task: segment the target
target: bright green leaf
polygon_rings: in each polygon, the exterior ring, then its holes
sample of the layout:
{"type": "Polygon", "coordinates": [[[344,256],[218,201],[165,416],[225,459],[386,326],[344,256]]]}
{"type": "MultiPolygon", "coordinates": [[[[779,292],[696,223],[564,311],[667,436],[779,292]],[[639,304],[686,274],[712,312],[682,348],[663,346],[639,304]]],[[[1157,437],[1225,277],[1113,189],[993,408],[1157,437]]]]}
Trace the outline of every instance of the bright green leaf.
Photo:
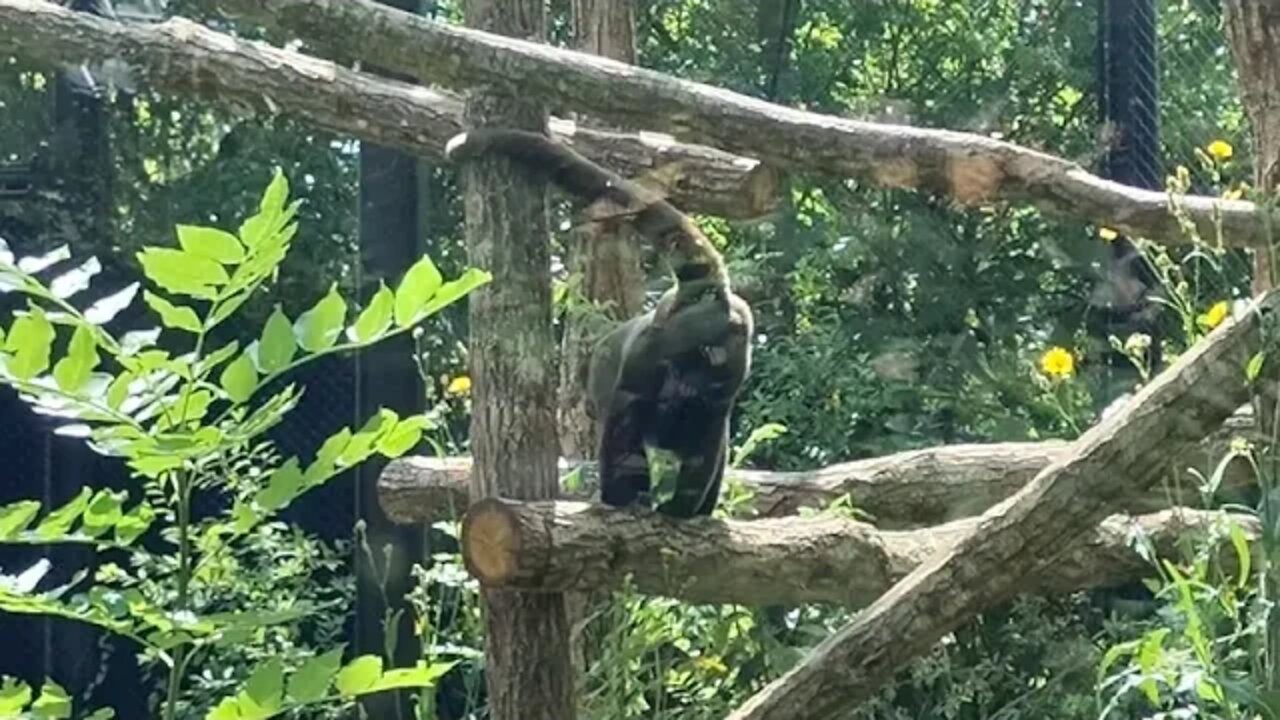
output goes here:
{"type": "Polygon", "coordinates": [[[169,248],[148,247],[136,254],[147,277],[161,287],[171,292],[203,299],[214,299],[217,295],[216,288],[227,283],[230,279],[223,266],[215,261],[180,250],[169,248]]]}
{"type": "Polygon", "coordinates": [[[274,171],[272,179],[264,192],[259,205],[260,213],[280,215],[284,210],[284,203],[288,196],[289,188],[289,183],[281,169],[277,167],[274,171]]]}
{"type": "Polygon", "coordinates": [[[5,350],[13,355],[7,366],[9,371],[19,380],[30,380],[48,369],[52,344],[55,336],[55,330],[42,310],[34,307],[30,313],[15,320],[6,339],[5,350]]]}
{"type": "Polygon", "coordinates": [[[41,720],[61,720],[71,717],[72,704],[70,698],[65,689],[51,680],[46,680],[41,689],[40,695],[32,706],[33,715],[41,720]]]}
{"type": "Polygon", "coordinates": [[[376,445],[376,450],[387,458],[397,458],[413,449],[421,439],[423,430],[430,426],[430,422],[425,415],[415,415],[398,422],[394,428],[379,439],[376,445]]]}
{"type": "Polygon", "coordinates": [[[347,312],[346,302],[337,291],[337,283],[330,285],[329,292],[309,310],[303,313],[295,324],[295,333],[300,346],[311,353],[326,350],[334,345],[341,333],[347,312]]]}
{"type": "Polygon", "coordinates": [[[6,676],[0,682],[0,718],[17,718],[32,700],[32,688],[22,681],[6,676]]]}
{"type": "Polygon", "coordinates": [[[83,487],[77,496],[62,506],[52,511],[39,523],[34,532],[42,538],[53,538],[65,535],[74,522],[83,514],[92,496],[92,490],[87,487],[83,487]]]}
{"type": "Polygon", "coordinates": [[[185,225],[177,225],[177,232],[180,246],[188,253],[224,264],[236,264],[245,258],[245,250],[236,236],[219,229],[208,227],[185,225]]]}
{"type": "Polygon", "coordinates": [[[365,655],[356,658],[346,665],[338,674],[336,678],[336,688],[343,696],[352,697],[360,694],[372,686],[382,674],[383,662],[381,657],[374,655],[365,655]]]}
{"type": "Polygon", "coordinates": [[[1246,377],[1249,382],[1254,382],[1258,377],[1262,369],[1265,358],[1265,351],[1259,351],[1250,358],[1246,367],[1246,377]]]}
{"type": "Polygon", "coordinates": [[[32,500],[24,500],[0,507],[0,541],[11,539],[27,529],[40,510],[42,503],[32,500]]]}
{"type": "Polygon", "coordinates": [[[430,687],[434,685],[438,679],[448,672],[457,663],[451,662],[428,664],[424,661],[419,661],[414,668],[398,668],[389,670],[380,677],[367,692],[377,692],[394,689],[430,687]]]}
{"type": "Polygon", "coordinates": [[[397,325],[402,328],[410,326],[423,317],[427,303],[442,286],[443,277],[430,258],[424,255],[407,272],[395,293],[394,318],[397,325]]]}
{"type": "Polygon", "coordinates": [[[247,352],[241,354],[238,358],[226,366],[220,376],[219,382],[233,402],[240,403],[246,402],[252,395],[258,384],[258,374],[251,359],[247,352]]]}
{"type": "Polygon", "coordinates": [[[422,310],[422,316],[428,316],[455,302],[474,290],[490,282],[493,276],[489,273],[475,268],[469,268],[458,278],[442,285],[422,310]]]}
{"type": "Polygon", "coordinates": [[[53,375],[59,388],[70,393],[75,393],[85,386],[100,360],[93,331],[87,325],[77,325],[67,349],[67,355],[54,366],[53,375]]]}
{"type": "Polygon", "coordinates": [[[200,319],[194,310],[188,307],[175,305],[163,297],[148,291],[144,291],[144,300],[160,317],[162,324],[167,327],[184,330],[196,334],[200,333],[202,329],[200,319]]]}
{"type": "Polygon", "coordinates": [[[382,335],[391,325],[394,309],[394,296],[391,290],[381,283],[379,289],[371,300],[369,305],[361,312],[353,326],[348,329],[348,334],[351,339],[357,342],[368,343],[382,335]]]}
{"type": "Polygon", "coordinates": [[[258,347],[258,364],[264,374],[274,373],[284,369],[294,357],[296,346],[292,325],[280,306],[276,305],[264,328],[258,347]]]}
{"type": "Polygon", "coordinates": [[[111,528],[122,519],[123,514],[121,509],[125,494],[105,489],[96,492],[83,513],[83,532],[91,537],[97,537],[111,528]]]}

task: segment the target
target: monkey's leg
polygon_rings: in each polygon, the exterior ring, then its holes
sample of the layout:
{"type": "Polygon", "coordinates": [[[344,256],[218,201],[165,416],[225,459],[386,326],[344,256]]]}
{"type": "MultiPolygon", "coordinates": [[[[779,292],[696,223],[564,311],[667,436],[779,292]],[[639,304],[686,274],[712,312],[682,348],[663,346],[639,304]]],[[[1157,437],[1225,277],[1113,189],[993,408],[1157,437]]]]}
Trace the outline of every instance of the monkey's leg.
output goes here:
{"type": "Polygon", "coordinates": [[[700,516],[710,516],[718,503],[722,481],[726,468],[728,458],[729,438],[729,431],[728,424],[726,421],[720,445],[718,456],[715,462],[715,472],[707,488],[701,503],[694,514],[700,516]]]}
{"type": "Polygon", "coordinates": [[[676,517],[686,518],[701,514],[709,514],[717,502],[726,454],[724,449],[727,442],[727,411],[716,418],[709,418],[696,437],[689,438],[680,452],[680,468],[673,497],[657,509],[661,512],[676,517]]]}
{"type": "Polygon", "coordinates": [[[604,504],[616,507],[628,506],[648,496],[650,489],[650,479],[644,441],[644,426],[643,421],[644,403],[635,399],[619,403],[623,406],[612,410],[603,423],[599,451],[600,467],[601,499],[604,504]]]}

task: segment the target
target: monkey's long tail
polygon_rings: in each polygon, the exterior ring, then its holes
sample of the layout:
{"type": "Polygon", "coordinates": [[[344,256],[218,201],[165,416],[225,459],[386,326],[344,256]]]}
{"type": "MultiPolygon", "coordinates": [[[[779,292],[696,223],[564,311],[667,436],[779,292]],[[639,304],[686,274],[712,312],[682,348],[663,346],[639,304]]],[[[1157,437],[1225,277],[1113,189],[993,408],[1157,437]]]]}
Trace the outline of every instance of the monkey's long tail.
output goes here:
{"type": "Polygon", "coordinates": [[[680,281],[715,279],[725,283],[723,263],[719,252],[684,214],[664,199],[654,198],[633,183],[591,161],[564,144],[555,141],[541,133],[524,130],[482,127],[459,134],[449,140],[445,149],[446,158],[456,163],[474,158],[488,152],[500,152],[525,166],[544,174],[550,181],[587,203],[607,199],[634,212],[632,223],[638,231],[657,245],[659,250],[673,254],[671,263],[680,281]]]}

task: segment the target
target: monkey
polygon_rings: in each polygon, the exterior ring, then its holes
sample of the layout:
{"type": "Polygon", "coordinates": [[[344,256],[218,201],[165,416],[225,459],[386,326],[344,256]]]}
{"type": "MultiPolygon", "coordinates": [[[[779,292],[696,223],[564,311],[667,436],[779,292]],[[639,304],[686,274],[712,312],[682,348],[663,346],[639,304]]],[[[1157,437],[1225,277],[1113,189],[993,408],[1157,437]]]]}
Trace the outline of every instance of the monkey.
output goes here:
{"type": "Polygon", "coordinates": [[[553,183],[590,206],[605,202],[626,208],[626,219],[668,259],[676,281],[651,310],[624,322],[603,336],[592,349],[587,378],[587,411],[599,429],[598,456],[602,503],[614,507],[648,506],[651,502],[648,451],[667,451],[680,461],[673,498],[659,505],[656,511],[677,518],[711,515],[717,501],[728,455],[730,413],[750,370],[754,318],[749,304],[732,291],[724,260],[716,248],[686,215],[655,193],[613,173],[540,132],[487,128],[460,133],[446,144],[445,156],[455,164],[495,151],[547,177],[553,183]]]}

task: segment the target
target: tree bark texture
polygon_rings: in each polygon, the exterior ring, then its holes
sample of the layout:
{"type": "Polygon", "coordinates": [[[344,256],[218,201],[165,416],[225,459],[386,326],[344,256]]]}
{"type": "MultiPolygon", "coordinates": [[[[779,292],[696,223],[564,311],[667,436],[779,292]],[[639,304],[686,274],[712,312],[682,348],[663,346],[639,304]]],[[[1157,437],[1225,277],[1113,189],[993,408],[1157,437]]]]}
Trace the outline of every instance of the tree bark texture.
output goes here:
{"type": "MultiPolygon", "coordinates": [[[[29,60],[45,64],[78,63],[85,59],[120,56],[137,76],[156,90],[209,101],[225,107],[270,115],[283,112],[323,130],[349,135],[441,163],[445,142],[463,129],[463,101],[457,95],[347,68],[325,60],[220,33],[179,17],[149,25],[113,22],[37,0],[5,0],[0,3],[0,45],[29,60]]],[[[571,120],[551,119],[551,135],[628,178],[666,168],[679,169],[669,187],[671,200],[687,210],[738,219],[757,218],[775,210],[779,172],[758,162],[705,147],[683,144],[661,134],[608,132],[579,127],[571,120]]]]}
{"type": "MultiPolygon", "coordinates": [[[[1071,446],[1063,440],[1019,443],[963,444],[908,451],[876,458],[841,463],[810,471],[727,470],[726,483],[741,483],[751,495],[748,506],[753,516],[765,518],[795,515],[801,508],[820,509],[845,495],[881,529],[904,529],[934,526],[953,520],[977,515],[1021,489],[1050,463],[1068,455],[1071,446]]],[[[402,524],[426,523],[462,515],[472,500],[467,488],[472,464],[468,457],[406,457],[390,462],[379,479],[379,499],[388,515],[402,524]]],[[[1233,416],[1220,430],[1186,456],[1184,463],[1207,473],[1231,439],[1252,432],[1251,415],[1245,412],[1233,416]]],[[[1122,501],[1119,509],[1139,514],[1176,505],[1189,498],[1177,495],[1178,487],[1138,490],[1122,501]]],[[[594,464],[561,459],[559,470],[562,475],[581,467],[580,483],[572,491],[561,487],[557,500],[592,501],[597,489],[594,464]]],[[[1228,492],[1247,487],[1256,481],[1246,463],[1238,461],[1229,466],[1221,488],[1228,492]]]]}
{"type": "MultiPolygon", "coordinates": [[[[703,519],[674,520],[653,512],[627,512],[576,502],[519,503],[501,499],[486,499],[471,507],[463,527],[463,554],[469,569],[485,586],[547,592],[618,588],[629,578],[639,592],[697,603],[730,603],[754,606],[826,603],[852,608],[865,607],[925,561],[973,533],[981,520],[969,518],[933,528],[908,531],[881,531],[868,524],[831,516],[744,521],[703,519]]],[[[1062,555],[1038,573],[1020,580],[1019,591],[1046,594],[1118,584],[1141,578],[1152,567],[1132,547],[1130,533],[1147,535],[1160,553],[1174,553],[1176,541],[1192,532],[1207,530],[1223,516],[1215,512],[1176,509],[1140,516],[1112,515],[1088,532],[1072,537],[1062,555]]],[[[1255,538],[1259,530],[1254,517],[1233,516],[1255,538]]],[[[1222,558],[1229,561],[1234,552],[1227,541],[1222,558]]]]}
{"type": "MultiPolygon", "coordinates": [[[[503,156],[488,156],[466,163],[460,170],[464,194],[466,235],[470,264],[492,272],[494,281],[470,296],[470,374],[473,380],[473,413],[470,438],[475,465],[470,484],[472,497],[504,496],[532,500],[553,498],[557,491],[557,447],[554,412],[555,363],[551,321],[549,234],[545,183],[503,156]]],[[[563,594],[482,590],[486,627],[485,649],[489,715],[494,720],[572,720],[575,716],[574,686],[569,647],[569,631],[563,594]]],[[[468,25],[520,37],[541,39],[545,31],[542,0],[468,0],[464,8],[468,25]]],[[[545,126],[545,109],[528,96],[487,89],[468,96],[466,118],[468,126],[494,125],[531,129],[545,126]]]]}
{"type": "Polygon", "coordinates": [[[1250,396],[1242,373],[1251,355],[1262,347],[1260,327],[1265,323],[1273,337],[1278,293],[1263,296],[1241,315],[1226,322],[1150,382],[1128,402],[1075,441],[1068,456],[1055,460],[1024,488],[983,515],[972,532],[916,568],[783,676],[771,683],[729,716],[730,720],[812,720],[836,718],[870,696],[905,663],[929,650],[937,641],[975,615],[1015,596],[1026,581],[1057,563],[1074,540],[1095,528],[1125,493],[1150,485],[1167,470],[1169,449],[1197,441],[1224,420],[1250,396]]]}
{"type": "MultiPolygon", "coordinates": [[[[1280,184],[1280,3],[1275,0],[1223,0],[1224,27],[1237,73],[1237,81],[1245,110],[1250,120],[1255,151],[1255,188],[1270,193],[1280,184]]],[[[1253,291],[1258,294],[1274,286],[1272,249],[1259,249],[1255,254],[1253,291]]]]}
{"type": "MultiPolygon", "coordinates": [[[[1082,219],[1129,235],[1174,244],[1185,242],[1164,192],[1138,190],[1091,175],[1076,163],[981,135],[857,121],[786,107],[721,89],[578,52],[477,32],[381,8],[367,0],[207,0],[223,11],[296,33],[330,54],[353,55],[445,87],[496,86],[574,107],[609,122],[631,122],[761,160],[776,167],[854,178],[882,187],[913,189],[950,198],[963,205],[980,206],[1000,201],[1024,201],[1050,213],[1082,219]]],[[[1268,232],[1252,202],[1188,195],[1179,201],[1204,238],[1215,238],[1220,220],[1225,243],[1242,247],[1261,246],[1268,232]]]]}

